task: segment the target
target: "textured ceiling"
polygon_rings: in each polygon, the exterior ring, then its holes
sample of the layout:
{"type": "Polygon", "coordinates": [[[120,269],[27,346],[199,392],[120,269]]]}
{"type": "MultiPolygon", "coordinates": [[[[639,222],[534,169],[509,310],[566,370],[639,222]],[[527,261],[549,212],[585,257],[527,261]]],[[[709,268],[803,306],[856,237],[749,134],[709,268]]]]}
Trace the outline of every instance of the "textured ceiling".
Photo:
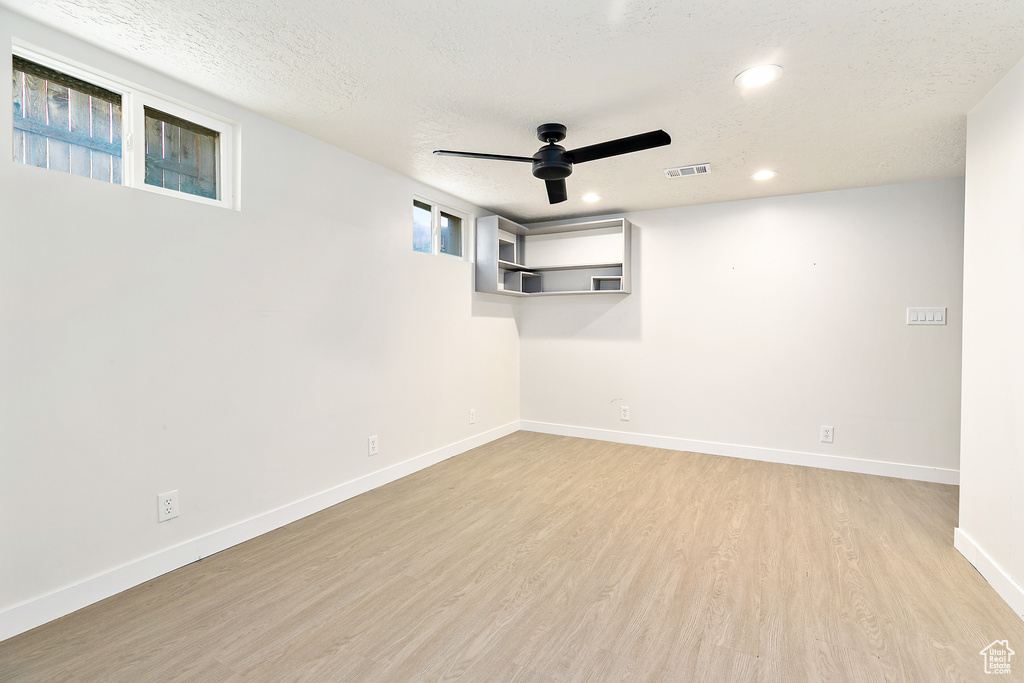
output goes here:
{"type": "Polygon", "coordinates": [[[0,4],[211,92],[375,162],[513,219],[539,220],[959,176],[965,169],[965,114],[1024,54],[1024,3],[1020,0],[925,1],[783,0],[764,2],[621,0],[513,0],[507,3],[465,0],[0,0],[0,4]],[[542,181],[533,178],[527,164],[433,156],[437,148],[529,156],[540,146],[534,128],[550,120],[568,125],[567,149],[661,128],[674,137],[669,147],[577,165],[568,180],[569,201],[549,207],[542,181]],[[738,71],[762,63],[784,66],[782,80],[758,91],[742,92],[731,83],[738,71]],[[710,162],[711,175],[668,180],[663,167],[710,162]],[[780,174],[769,182],[752,181],[749,175],[760,168],[775,168],[780,174]],[[597,191],[603,201],[586,205],[579,197],[597,191]]]}

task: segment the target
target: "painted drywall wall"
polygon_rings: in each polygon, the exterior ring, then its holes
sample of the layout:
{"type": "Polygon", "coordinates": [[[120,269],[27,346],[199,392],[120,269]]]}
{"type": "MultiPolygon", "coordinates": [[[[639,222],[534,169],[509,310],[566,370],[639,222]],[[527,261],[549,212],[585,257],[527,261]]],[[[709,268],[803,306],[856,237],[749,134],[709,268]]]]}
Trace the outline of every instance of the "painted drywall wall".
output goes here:
{"type": "Polygon", "coordinates": [[[965,222],[963,368],[960,516],[956,544],[1020,615],[1024,617],[1024,398],[1024,329],[1019,316],[1024,285],[1024,61],[1020,62],[969,114],[965,222]]]}
{"type": "MultiPolygon", "coordinates": [[[[1,9],[0,46],[10,46],[14,37],[236,121],[241,125],[241,211],[232,211],[12,163],[9,131],[0,140],[0,263],[0,613],[24,624],[19,607],[136,565],[168,566],[150,559],[210,534],[244,540],[246,520],[261,519],[304,501],[304,511],[333,498],[316,495],[354,481],[374,483],[418,465],[397,465],[426,454],[441,458],[515,426],[518,416],[518,336],[511,310],[473,295],[471,262],[412,252],[411,200],[414,192],[477,215],[476,207],[1,9]],[[180,493],[180,518],[157,525],[156,495],[176,488],[180,493]],[[369,459],[366,437],[379,434],[380,454],[369,459]],[[469,425],[468,409],[476,408],[476,424],[469,425]]],[[[10,107],[0,107],[0,130],[11,131],[10,107]]],[[[149,568],[126,573],[142,581],[149,568]]]]}
{"type": "Polygon", "coordinates": [[[633,213],[633,294],[597,299],[570,297],[528,301],[521,318],[521,411],[524,428],[941,481],[956,481],[959,435],[963,181],[954,179],[633,213]],[[950,320],[946,326],[907,326],[906,307],[945,306],[950,320]],[[820,443],[819,427],[834,426],[834,443],[820,443]],[[620,405],[631,407],[631,421],[620,421],[620,405]]]}

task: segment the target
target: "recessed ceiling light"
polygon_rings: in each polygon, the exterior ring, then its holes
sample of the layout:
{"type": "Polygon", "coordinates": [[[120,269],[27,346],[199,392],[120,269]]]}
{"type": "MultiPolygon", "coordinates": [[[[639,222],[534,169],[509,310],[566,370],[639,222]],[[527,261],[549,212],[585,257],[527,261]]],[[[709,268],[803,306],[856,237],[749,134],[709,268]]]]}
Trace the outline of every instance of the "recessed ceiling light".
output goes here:
{"type": "Polygon", "coordinates": [[[583,201],[588,202],[595,202],[599,201],[601,197],[595,193],[588,193],[582,197],[583,201]]]}
{"type": "Polygon", "coordinates": [[[782,75],[782,70],[781,66],[775,65],[760,65],[744,71],[737,75],[734,80],[736,86],[744,89],[760,87],[768,84],[778,79],[782,75]]]}
{"type": "Polygon", "coordinates": [[[767,180],[772,178],[776,176],[777,172],[773,170],[769,170],[761,170],[753,174],[751,177],[756,180],[767,180]]]}

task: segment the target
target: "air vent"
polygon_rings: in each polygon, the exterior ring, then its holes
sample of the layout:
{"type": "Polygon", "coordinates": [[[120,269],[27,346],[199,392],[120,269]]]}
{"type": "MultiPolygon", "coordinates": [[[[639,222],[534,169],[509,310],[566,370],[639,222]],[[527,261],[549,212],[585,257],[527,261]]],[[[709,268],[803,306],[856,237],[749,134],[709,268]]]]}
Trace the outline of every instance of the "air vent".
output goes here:
{"type": "Polygon", "coordinates": [[[677,178],[681,177],[706,174],[711,172],[710,164],[698,164],[686,166],[663,169],[668,178],[677,178]]]}

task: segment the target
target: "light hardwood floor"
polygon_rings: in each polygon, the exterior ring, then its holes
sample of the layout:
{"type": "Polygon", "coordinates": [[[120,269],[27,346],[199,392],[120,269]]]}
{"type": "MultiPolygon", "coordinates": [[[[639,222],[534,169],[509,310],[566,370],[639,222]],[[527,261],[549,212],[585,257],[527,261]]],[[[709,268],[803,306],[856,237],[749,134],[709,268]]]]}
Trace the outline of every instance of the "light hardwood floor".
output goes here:
{"type": "Polygon", "coordinates": [[[1007,639],[1019,654],[1014,673],[998,680],[1024,680],[1024,624],[951,545],[957,513],[957,487],[519,432],[154,580],[0,644],[0,681],[483,681],[987,681],[979,651],[995,639],[1007,639]]]}

